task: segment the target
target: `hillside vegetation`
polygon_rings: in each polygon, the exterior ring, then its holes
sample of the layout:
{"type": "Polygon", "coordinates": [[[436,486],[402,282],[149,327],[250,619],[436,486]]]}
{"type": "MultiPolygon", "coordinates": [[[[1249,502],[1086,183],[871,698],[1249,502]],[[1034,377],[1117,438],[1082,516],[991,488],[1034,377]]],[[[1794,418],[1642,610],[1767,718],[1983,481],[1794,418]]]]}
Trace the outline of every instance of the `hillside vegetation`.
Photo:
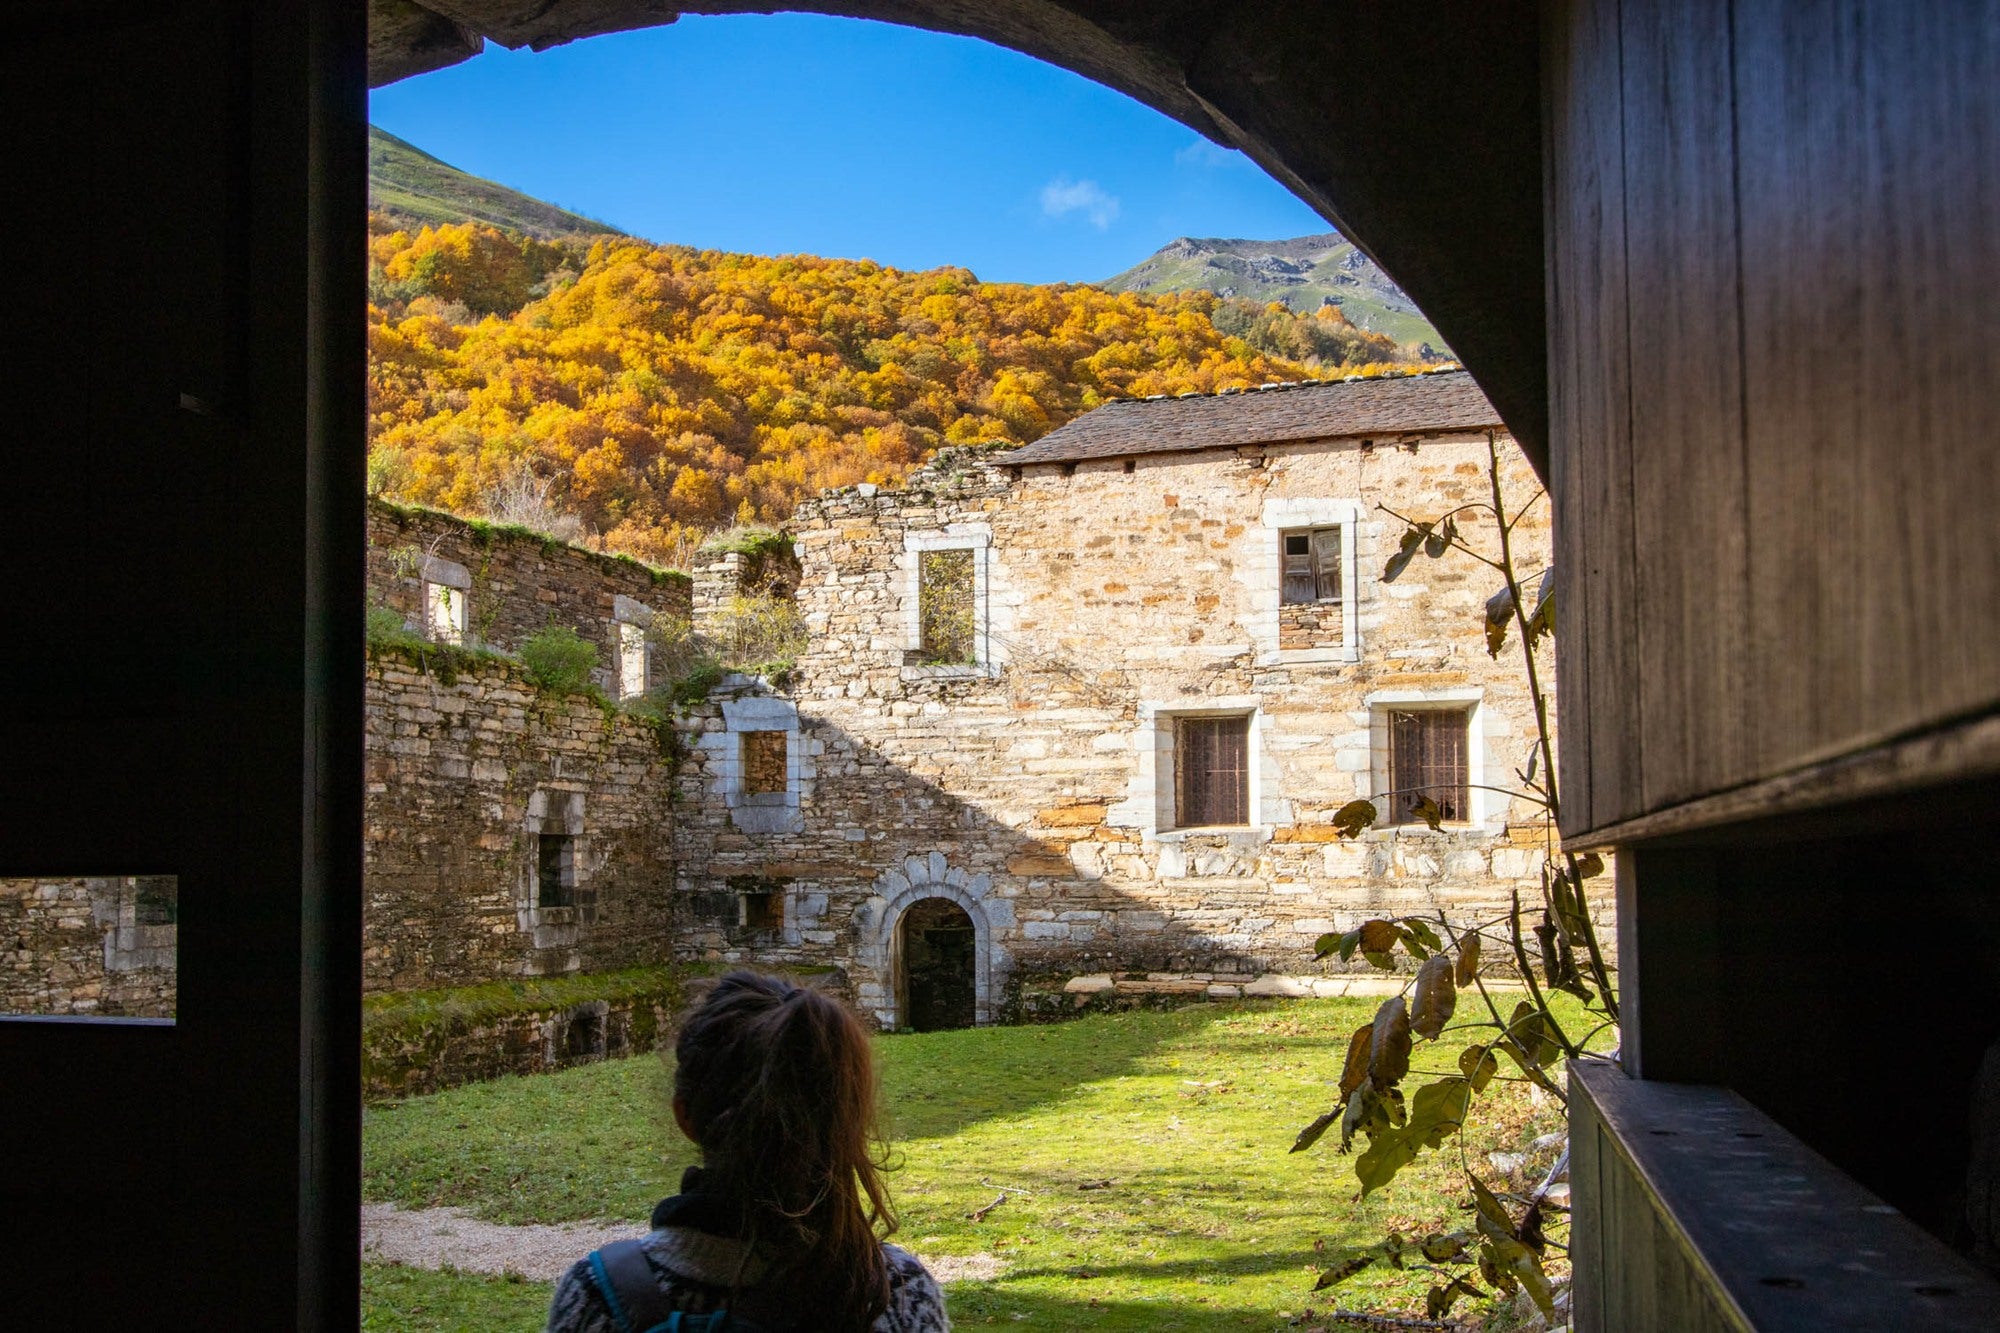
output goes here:
{"type": "Polygon", "coordinates": [[[1255,320],[1269,302],[1279,302],[1300,313],[1331,303],[1359,328],[1385,335],[1397,343],[1441,349],[1446,345],[1412,301],[1370,258],[1336,232],[1274,241],[1181,237],[1145,260],[1100,284],[1110,291],[1176,292],[1208,289],[1225,299],[1218,309],[1217,323],[1227,326],[1255,320]]]}
{"type": "Polygon", "coordinates": [[[893,483],[942,443],[1027,443],[1106,400],[1392,369],[1408,355],[1391,338],[1357,329],[1333,306],[1299,315],[1278,306],[1227,307],[1213,293],[1112,293],[1092,286],[985,283],[958,267],[911,273],[864,261],[729,254],[613,237],[543,239],[472,222],[409,230],[383,215],[373,219],[369,318],[371,485],[378,493],[476,514],[498,495],[530,491],[582,526],[587,541],[673,564],[702,536],[729,523],[783,522],[797,502],[823,488],[862,482],[893,483]]]}
{"type": "Polygon", "coordinates": [[[618,230],[453,167],[372,124],[369,128],[369,208],[402,228],[477,222],[544,239],[619,234],[618,230]]]}

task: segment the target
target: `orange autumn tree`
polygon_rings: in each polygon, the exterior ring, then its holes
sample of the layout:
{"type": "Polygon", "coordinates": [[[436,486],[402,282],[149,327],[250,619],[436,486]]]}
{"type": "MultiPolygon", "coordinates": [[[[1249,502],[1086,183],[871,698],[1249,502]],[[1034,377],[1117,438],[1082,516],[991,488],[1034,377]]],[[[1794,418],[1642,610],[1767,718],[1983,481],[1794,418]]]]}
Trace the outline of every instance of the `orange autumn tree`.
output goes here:
{"type": "Polygon", "coordinates": [[[555,479],[554,498],[605,546],[664,561],[709,531],[734,522],[782,523],[797,502],[821,489],[865,481],[891,485],[943,443],[1026,443],[1111,398],[1217,389],[1398,367],[1406,355],[1389,339],[1357,329],[1332,309],[1301,317],[1279,306],[1224,311],[1237,333],[1218,329],[1213,294],[1112,294],[1090,286],[984,283],[963,268],[908,272],[865,261],[739,255],[607,237],[589,243],[533,241],[474,224],[396,232],[378,219],[371,237],[369,422],[373,484],[393,497],[470,512],[523,474],[555,479]]]}

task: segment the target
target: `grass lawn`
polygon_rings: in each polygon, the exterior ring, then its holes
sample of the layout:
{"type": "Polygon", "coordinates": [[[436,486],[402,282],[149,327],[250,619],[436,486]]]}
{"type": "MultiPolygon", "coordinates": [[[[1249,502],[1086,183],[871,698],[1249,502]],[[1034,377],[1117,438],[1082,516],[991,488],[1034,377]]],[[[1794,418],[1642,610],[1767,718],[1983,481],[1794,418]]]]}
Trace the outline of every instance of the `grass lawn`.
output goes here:
{"type": "MultiPolygon", "coordinates": [[[[1387,1233],[1467,1225],[1456,1209],[1458,1149],[1427,1157],[1363,1203],[1334,1135],[1305,1155],[1286,1152],[1298,1130],[1329,1105],[1349,1032],[1372,1015],[1374,1000],[1324,1000],[1207,1005],[1173,1012],[1100,1015],[1062,1024],[878,1038],[883,1090],[900,1164],[890,1181],[903,1223],[896,1240],[924,1256],[993,1255],[1006,1267],[995,1280],[952,1283],[947,1294],[954,1325],[1119,1330],[1264,1330],[1330,1305],[1420,1311],[1426,1276],[1376,1268],[1317,1298],[1309,1290],[1320,1266],[1387,1233]]],[[[365,1196],[412,1206],[457,1204],[500,1223],[629,1217],[638,1232],[653,1202],[671,1191],[693,1152],[665,1119],[666,1064],[647,1056],[534,1077],[497,1080],[366,1111],[365,1196]]],[[[547,1285],[370,1265],[364,1284],[364,1328],[375,1330],[538,1329],[547,1305],[547,1285]]],[[[1495,1083],[1476,1111],[1471,1151],[1513,1150],[1561,1125],[1557,1106],[1533,1106],[1520,1085],[1495,1083]]],[[[1434,1048],[1419,1042],[1416,1070],[1455,1068],[1458,1050],[1481,1034],[1448,1034],[1434,1048]]]]}

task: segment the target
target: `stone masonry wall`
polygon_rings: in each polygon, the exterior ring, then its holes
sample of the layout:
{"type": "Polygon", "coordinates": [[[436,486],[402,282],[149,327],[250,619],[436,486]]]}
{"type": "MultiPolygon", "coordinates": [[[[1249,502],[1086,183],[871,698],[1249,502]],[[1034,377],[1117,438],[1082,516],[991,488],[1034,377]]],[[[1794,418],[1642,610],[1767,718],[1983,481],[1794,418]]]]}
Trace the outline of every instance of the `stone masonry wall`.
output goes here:
{"type": "Polygon", "coordinates": [[[135,921],[132,878],[0,878],[0,1013],[67,1016],[172,1017],[176,1007],[175,925],[135,921]]]}
{"type": "Polygon", "coordinates": [[[600,970],[671,961],[673,936],[671,766],[653,727],[583,696],[538,692],[510,662],[473,659],[426,672],[408,655],[393,651],[374,654],[367,671],[364,981],[369,990],[455,985],[511,976],[600,970]],[[541,834],[569,835],[575,886],[572,906],[541,902],[539,850],[541,834]]]}
{"type": "Polygon", "coordinates": [[[424,566],[457,566],[470,584],[465,615],[468,643],[515,651],[523,640],[551,624],[569,626],[600,648],[600,684],[611,691],[620,650],[620,621],[632,617],[634,603],[648,613],[686,617],[690,614],[690,580],[678,571],[658,571],[636,561],[597,553],[528,533],[470,521],[437,511],[396,506],[377,500],[369,504],[367,574],[370,602],[400,611],[413,629],[425,630],[424,566]]]}
{"type": "MultiPolygon", "coordinates": [[[[1532,808],[1476,787],[1465,823],[1380,829],[1342,842],[1329,819],[1346,802],[1384,789],[1390,714],[1398,707],[1471,708],[1472,782],[1508,787],[1526,761],[1534,724],[1515,647],[1488,659],[1480,615],[1494,576],[1465,555],[1418,561],[1393,585],[1378,578],[1404,527],[1376,506],[1426,518],[1487,496],[1487,439],[1482,434],[1375,447],[1351,440],[1177,454],[1006,470],[953,450],[893,493],[855,487],[802,506],[793,526],[804,569],[800,597],[812,638],[790,697],[737,677],[688,720],[690,759],[680,778],[681,889],[690,896],[689,954],[847,966],[865,1009],[896,1022],[896,920],[915,900],[942,895],[965,907],[980,938],[980,1018],[1017,1012],[1020,991],[1034,979],[1117,970],[1199,972],[1224,980],[1312,970],[1313,939],[1373,916],[1444,912],[1460,923],[1499,912],[1512,888],[1538,884],[1544,834],[1532,808]],[[1173,828],[1173,721],[1192,712],[1251,716],[1251,819],[1244,828],[1173,828]],[[978,551],[979,667],[926,666],[914,651],[915,552],[954,544],[978,551]],[[1280,531],[1343,525],[1349,590],[1341,634],[1280,635],[1280,531]],[[791,727],[792,784],[781,801],[744,792],[740,731],[791,727]]],[[[1535,506],[1515,531],[1523,569],[1547,560],[1546,504],[1535,506]]],[[[1504,439],[1506,487],[1518,505],[1538,491],[1526,464],[1504,439]]]]}

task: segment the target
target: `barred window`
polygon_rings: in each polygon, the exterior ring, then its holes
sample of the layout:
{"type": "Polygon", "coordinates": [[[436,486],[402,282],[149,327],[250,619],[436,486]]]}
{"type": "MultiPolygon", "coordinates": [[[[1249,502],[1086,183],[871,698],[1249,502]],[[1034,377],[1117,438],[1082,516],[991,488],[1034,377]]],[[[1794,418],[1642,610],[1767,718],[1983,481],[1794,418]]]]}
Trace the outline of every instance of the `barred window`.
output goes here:
{"type": "Polygon", "coordinates": [[[1249,821],[1248,743],[1250,720],[1248,716],[1178,718],[1175,727],[1176,783],[1175,824],[1179,827],[1246,825],[1249,821]]]}
{"type": "Polygon", "coordinates": [[[1426,709],[1391,712],[1389,720],[1390,744],[1390,824],[1422,823],[1415,808],[1425,795],[1437,804],[1445,821],[1464,822],[1470,819],[1468,754],[1469,748],[1469,712],[1461,709],[1426,709]]]}
{"type": "Polygon", "coordinates": [[[1339,603],[1342,599],[1341,554],[1341,529],[1337,527],[1291,530],[1281,533],[1282,571],[1281,604],[1302,604],[1320,602],[1339,603]]]}

